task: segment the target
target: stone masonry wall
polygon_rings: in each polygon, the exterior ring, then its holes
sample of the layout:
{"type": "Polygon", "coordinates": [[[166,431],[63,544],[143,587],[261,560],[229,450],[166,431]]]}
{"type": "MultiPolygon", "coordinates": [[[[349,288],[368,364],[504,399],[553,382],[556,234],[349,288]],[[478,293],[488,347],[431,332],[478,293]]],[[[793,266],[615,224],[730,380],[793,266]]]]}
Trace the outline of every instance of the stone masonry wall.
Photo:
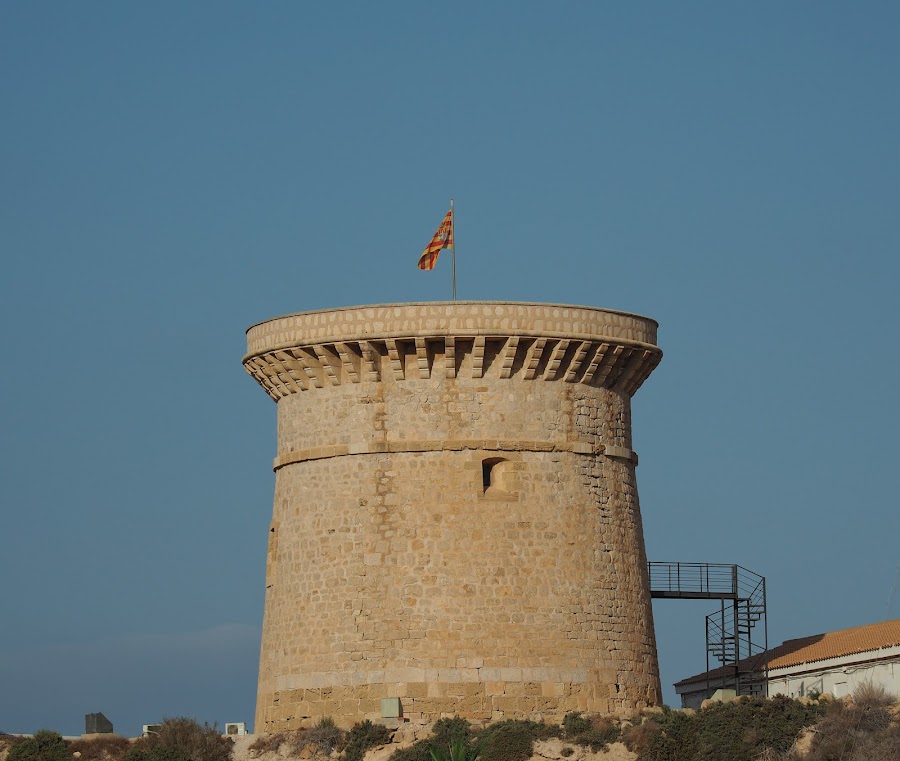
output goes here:
{"type": "Polygon", "coordinates": [[[256,731],[303,727],[327,715],[342,725],[380,717],[380,699],[399,696],[405,717],[424,723],[454,713],[476,719],[543,717],[558,720],[570,710],[624,713],[660,702],[660,689],[630,429],[630,393],[636,377],[648,375],[659,356],[645,345],[620,347],[603,338],[570,341],[533,335],[448,339],[327,345],[247,357],[248,370],[279,400],[275,503],[270,533],[256,731]]]}

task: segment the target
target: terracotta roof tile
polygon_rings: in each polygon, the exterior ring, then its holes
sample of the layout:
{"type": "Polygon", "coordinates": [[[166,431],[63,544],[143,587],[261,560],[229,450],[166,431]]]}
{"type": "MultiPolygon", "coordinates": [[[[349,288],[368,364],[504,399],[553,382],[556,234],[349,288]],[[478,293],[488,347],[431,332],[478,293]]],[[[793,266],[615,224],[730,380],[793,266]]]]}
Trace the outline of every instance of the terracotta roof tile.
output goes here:
{"type": "MultiPolygon", "coordinates": [[[[769,669],[780,668],[872,651],[900,645],[900,619],[893,620],[790,640],[766,652],[741,661],[741,671],[761,669],[767,660],[769,669]]],[[[719,678],[732,671],[721,667],[682,680],[674,686],[679,686],[719,678]]]]}
{"type": "Polygon", "coordinates": [[[866,652],[900,645],[900,619],[832,632],[805,638],[787,641],[773,652],[768,665],[770,669],[779,668],[805,663],[866,652]]]}

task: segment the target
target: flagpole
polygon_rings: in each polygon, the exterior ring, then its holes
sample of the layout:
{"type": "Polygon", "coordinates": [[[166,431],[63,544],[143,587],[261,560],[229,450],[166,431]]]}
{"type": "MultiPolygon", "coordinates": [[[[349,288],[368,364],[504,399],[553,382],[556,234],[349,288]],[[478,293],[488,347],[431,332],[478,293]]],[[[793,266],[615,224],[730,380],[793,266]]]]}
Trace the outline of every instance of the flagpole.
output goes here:
{"type": "Polygon", "coordinates": [[[456,273],[455,250],[455,238],[456,234],[455,227],[454,203],[451,197],[450,202],[452,233],[451,255],[452,267],[452,298],[454,302],[457,300],[456,291],[456,273]]]}

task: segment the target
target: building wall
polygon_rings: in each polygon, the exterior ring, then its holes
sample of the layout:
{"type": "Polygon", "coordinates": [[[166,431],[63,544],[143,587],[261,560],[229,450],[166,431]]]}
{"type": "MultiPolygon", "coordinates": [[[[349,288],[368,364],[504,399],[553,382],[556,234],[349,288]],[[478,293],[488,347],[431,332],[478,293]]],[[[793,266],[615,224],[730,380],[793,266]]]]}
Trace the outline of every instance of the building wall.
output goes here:
{"type": "MultiPolygon", "coordinates": [[[[399,696],[406,717],[429,722],[449,713],[476,719],[541,717],[559,719],[571,709],[623,713],[659,703],[660,689],[630,428],[630,394],[659,358],[653,347],[617,344],[605,335],[545,336],[536,328],[481,338],[441,327],[439,320],[427,338],[408,338],[408,322],[395,339],[361,341],[349,328],[343,341],[258,352],[247,359],[252,373],[279,402],[275,502],[270,533],[256,731],[299,727],[328,715],[342,724],[380,716],[380,699],[399,696]]],[[[479,304],[474,325],[485,321],[479,304]]]]}
{"type": "Polygon", "coordinates": [[[788,669],[776,669],[770,672],[769,688],[772,695],[780,694],[792,697],[804,697],[811,692],[828,693],[836,697],[843,697],[852,693],[863,684],[868,683],[882,686],[890,693],[900,696],[900,646],[872,653],[831,659],[788,669]]]}
{"type": "MultiPolygon", "coordinates": [[[[808,696],[812,693],[822,694],[827,693],[838,698],[850,695],[859,687],[866,683],[883,686],[890,694],[900,696],[900,647],[892,647],[869,652],[770,670],[768,684],[769,696],[780,695],[796,698],[808,696]]],[[[721,683],[712,681],[708,692],[704,681],[676,688],[683,708],[699,708],[703,700],[707,699],[721,683]]],[[[763,695],[764,678],[761,674],[756,689],[763,695]]]]}

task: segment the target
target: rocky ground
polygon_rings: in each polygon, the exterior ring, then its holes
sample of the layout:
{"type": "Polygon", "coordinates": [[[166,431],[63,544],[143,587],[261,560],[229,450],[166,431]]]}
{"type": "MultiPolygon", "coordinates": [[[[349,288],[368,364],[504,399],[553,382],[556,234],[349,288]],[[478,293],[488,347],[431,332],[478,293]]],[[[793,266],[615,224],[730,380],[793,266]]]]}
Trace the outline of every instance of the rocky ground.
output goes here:
{"type": "MultiPolygon", "coordinates": [[[[580,745],[565,742],[556,738],[536,742],[534,755],[530,761],[635,761],[636,755],[628,751],[622,743],[613,743],[603,752],[594,753],[580,745]],[[571,753],[563,752],[566,748],[571,749],[571,753]]],[[[232,761],[285,761],[289,756],[288,746],[282,744],[280,752],[253,753],[249,748],[258,737],[250,735],[236,738],[232,761]]],[[[366,755],[364,761],[385,761],[398,749],[410,746],[420,736],[427,736],[427,730],[421,733],[411,728],[407,733],[398,732],[393,743],[369,751],[366,755]]],[[[323,761],[334,758],[339,754],[329,756],[321,755],[309,748],[300,751],[295,757],[309,761],[323,761]]]]}

